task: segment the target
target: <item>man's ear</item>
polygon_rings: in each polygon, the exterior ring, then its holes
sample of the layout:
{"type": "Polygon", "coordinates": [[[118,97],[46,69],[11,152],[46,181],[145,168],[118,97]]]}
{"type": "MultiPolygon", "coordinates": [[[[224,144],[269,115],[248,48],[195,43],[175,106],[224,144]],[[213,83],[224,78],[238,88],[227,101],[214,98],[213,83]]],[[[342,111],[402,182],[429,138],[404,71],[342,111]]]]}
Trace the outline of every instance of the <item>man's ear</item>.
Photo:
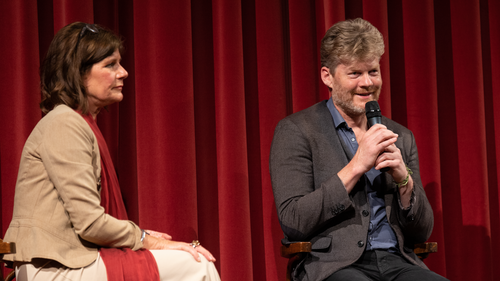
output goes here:
{"type": "Polygon", "coordinates": [[[322,67],[320,71],[320,75],[323,82],[329,89],[332,89],[333,83],[333,76],[330,72],[329,68],[325,67],[322,67]]]}

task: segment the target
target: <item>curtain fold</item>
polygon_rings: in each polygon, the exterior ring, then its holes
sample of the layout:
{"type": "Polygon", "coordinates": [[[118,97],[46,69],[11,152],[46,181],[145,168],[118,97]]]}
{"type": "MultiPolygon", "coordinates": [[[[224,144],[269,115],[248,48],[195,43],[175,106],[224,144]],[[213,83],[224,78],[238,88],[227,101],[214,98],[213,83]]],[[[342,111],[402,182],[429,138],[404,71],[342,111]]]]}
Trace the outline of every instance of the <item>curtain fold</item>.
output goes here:
{"type": "MultiPolygon", "coordinates": [[[[433,208],[435,222],[431,241],[438,242],[439,252],[428,257],[428,263],[432,270],[441,270],[442,275],[446,274],[445,259],[446,246],[444,242],[441,187],[441,177],[440,170],[435,168],[441,165],[439,145],[439,126],[432,126],[438,118],[438,96],[436,74],[436,53],[435,48],[436,44],[434,28],[433,5],[432,1],[426,0],[419,3],[404,1],[402,7],[402,13],[405,20],[403,24],[403,34],[414,34],[403,38],[403,59],[405,63],[402,71],[406,74],[403,78],[406,86],[406,101],[401,110],[406,116],[407,126],[412,128],[420,154],[420,163],[433,163],[433,165],[420,165],[422,183],[433,208]]],[[[400,69],[392,69],[398,73],[400,69]]]]}
{"type": "Polygon", "coordinates": [[[38,104],[39,100],[39,79],[38,70],[39,64],[38,45],[37,8],[28,1],[0,1],[0,37],[2,41],[0,45],[1,63],[2,68],[0,78],[0,103],[3,107],[0,111],[0,129],[1,133],[0,142],[0,168],[1,220],[4,233],[12,217],[14,190],[21,151],[26,139],[41,116],[38,104]]]}
{"type": "MultiPolygon", "coordinates": [[[[448,270],[450,277],[456,275],[467,276],[486,280],[492,276],[488,269],[491,268],[491,234],[489,222],[487,183],[486,143],[484,111],[484,94],[481,55],[481,41],[479,3],[475,1],[465,1],[459,5],[454,1],[450,1],[451,26],[453,65],[453,70],[455,106],[458,159],[458,176],[460,181],[461,209],[461,232],[465,239],[472,239],[477,244],[468,251],[473,258],[457,270],[448,270]],[[477,272],[473,273],[464,268],[471,265],[477,272]],[[474,192],[467,188],[474,186],[474,192]]],[[[449,199],[443,197],[443,201],[449,199]]]]}
{"type": "Polygon", "coordinates": [[[219,239],[226,242],[220,244],[221,255],[220,260],[221,266],[220,275],[229,275],[233,268],[238,268],[241,280],[253,280],[252,269],[252,247],[250,213],[248,165],[246,128],[245,89],[243,55],[242,12],[241,2],[229,0],[214,0],[212,4],[212,11],[214,62],[215,125],[216,141],[216,163],[217,167],[219,214],[218,218],[220,233],[219,239]],[[224,266],[232,263],[231,267],[224,266]]]}
{"type": "MultiPolygon", "coordinates": [[[[497,108],[500,108],[500,98],[498,94],[500,90],[500,2],[492,0],[486,1],[480,1],[482,27],[485,43],[485,48],[483,54],[483,65],[487,67],[483,72],[485,79],[485,97],[486,113],[485,117],[486,121],[488,169],[488,186],[490,215],[491,238],[492,245],[491,250],[491,254],[500,252],[500,241],[495,237],[500,237],[500,199],[499,170],[500,166],[498,162],[500,150],[500,122],[496,121],[500,118],[497,108]]],[[[498,276],[500,273],[500,269],[496,266],[493,272],[493,276],[498,276]]]]}
{"type": "Polygon", "coordinates": [[[338,20],[362,17],[374,24],[384,35],[386,48],[381,64],[383,83],[380,101],[382,113],[411,129],[415,135],[419,152],[422,181],[435,215],[434,229],[430,241],[438,242],[439,250],[424,261],[431,269],[451,280],[494,280],[500,273],[493,257],[500,251],[500,193],[499,189],[500,155],[500,68],[500,2],[493,0],[430,0],[414,1],[392,0],[326,0],[304,1],[274,0],[193,0],[189,1],[133,0],[42,0],[0,1],[0,53],[3,57],[0,63],[0,131],[0,223],[4,235],[12,216],[14,190],[21,150],[32,129],[42,116],[40,111],[39,66],[56,31],[74,21],[98,23],[120,34],[124,41],[125,51],[122,63],[130,75],[125,81],[123,102],[111,106],[98,116],[98,124],[107,142],[116,168],[129,218],[144,228],[167,232],[176,240],[188,242],[196,238],[217,257],[216,265],[223,280],[284,280],[286,261],[279,252],[283,236],[276,211],[268,167],[269,153],[275,127],[280,119],[330,97],[320,78],[320,42],[326,30],[338,20]]]}
{"type": "MultiPolygon", "coordinates": [[[[198,206],[198,223],[200,240],[207,249],[217,258],[221,257],[220,242],[220,234],[218,178],[217,155],[215,91],[214,74],[214,50],[212,20],[212,5],[211,1],[197,0],[191,3],[192,24],[193,74],[193,84],[196,95],[194,99],[196,155],[196,170],[198,206]]],[[[220,271],[221,263],[217,261],[216,265],[220,271]]]]}
{"type": "Polygon", "coordinates": [[[280,1],[255,0],[255,40],[256,48],[254,57],[248,57],[246,61],[251,61],[255,71],[254,89],[252,97],[254,106],[252,112],[258,111],[258,128],[254,128],[260,135],[259,143],[260,147],[259,158],[261,183],[259,183],[262,203],[262,218],[252,218],[256,221],[262,221],[260,228],[262,233],[259,248],[266,254],[262,256],[256,256],[255,259],[260,259],[260,263],[265,262],[264,267],[259,263],[259,273],[253,273],[256,281],[257,277],[266,278],[261,280],[274,280],[279,276],[284,276],[286,263],[284,259],[279,258],[274,250],[272,253],[269,249],[279,249],[283,235],[280,229],[272,192],[268,165],[270,148],[275,126],[282,116],[293,113],[290,86],[290,69],[285,69],[289,55],[289,46],[287,45],[284,27],[287,23],[287,11],[280,1]],[[274,266],[277,262],[281,266],[274,266]]]}
{"type": "Polygon", "coordinates": [[[169,3],[162,1],[134,1],[134,47],[135,93],[129,90],[124,96],[135,94],[137,173],[139,223],[146,228],[159,230],[170,234],[176,239],[183,238],[190,241],[197,238],[197,220],[196,161],[194,119],[193,63],[191,45],[191,11],[189,2],[169,3]],[[173,202],[183,202],[178,204],[173,202]]]}

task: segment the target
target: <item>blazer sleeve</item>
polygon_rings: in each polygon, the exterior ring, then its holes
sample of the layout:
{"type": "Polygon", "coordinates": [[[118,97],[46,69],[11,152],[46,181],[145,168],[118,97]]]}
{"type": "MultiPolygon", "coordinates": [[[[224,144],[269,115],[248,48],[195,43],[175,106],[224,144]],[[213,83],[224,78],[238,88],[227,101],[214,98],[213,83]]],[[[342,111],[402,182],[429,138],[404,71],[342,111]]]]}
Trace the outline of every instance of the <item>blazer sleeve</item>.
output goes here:
{"type": "MultiPolygon", "coordinates": [[[[414,135],[408,129],[409,133],[404,133],[403,145],[404,147],[402,150],[405,163],[413,172],[412,177],[414,186],[415,202],[409,211],[402,210],[398,204],[396,208],[398,211],[397,213],[400,226],[405,237],[407,239],[413,243],[419,243],[424,242],[428,239],[432,232],[434,221],[433,212],[423,187],[420,175],[418,151],[414,135]]],[[[398,189],[393,182],[394,188],[398,189]]]]}
{"type": "Polygon", "coordinates": [[[94,134],[84,119],[73,112],[67,112],[54,119],[43,137],[40,148],[40,155],[50,180],[54,185],[63,204],[65,210],[75,232],[82,239],[101,246],[110,247],[127,247],[136,250],[142,247],[140,240],[141,230],[132,222],[124,220],[119,220],[105,213],[104,208],[100,206],[100,195],[97,189],[97,180],[94,171],[95,162],[100,160],[99,156],[94,152],[94,148],[97,144],[94,134]]]}
{"type": "MultiPolygon", "coordinates": [[[[323,227],[326,222],[352,207],[352,202],[333,165],[316,168],[329,170],[323,173],[331,176],[322,182],[317,182],[314,173],[313,158],[320,157],[318,153],[324,145],[317,140],[311,138],[309,133],[302,130],[293,122],[289,118],[285,118],[277,125],[272,143],[270,155],[270,171],[276,207],[282,230],[289,240],[294,241],[306,240],[319,229],[323,227]]],[[[314,166],[322,161],[315,159],[314,166]]]]}

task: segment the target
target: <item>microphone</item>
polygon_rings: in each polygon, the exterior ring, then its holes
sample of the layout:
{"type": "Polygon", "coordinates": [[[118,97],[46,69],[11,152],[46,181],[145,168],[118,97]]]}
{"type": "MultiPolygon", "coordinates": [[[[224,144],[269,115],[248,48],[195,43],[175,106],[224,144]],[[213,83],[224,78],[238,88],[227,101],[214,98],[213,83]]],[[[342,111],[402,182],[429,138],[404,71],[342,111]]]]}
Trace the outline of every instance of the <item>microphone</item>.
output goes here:
{"type": "Polygon", "coordinates": [[[381,124],[381,117],[382,117],[379,105],[377,101],[370,101],[365,104],[365,110],[368,123],[368,129],[372,126],[376,124],[381,124]]]}
{"type": "MultiPolygon", "coordinates": [[[[382,116],[379,105],[377,101],[370,101],[365,104],[365,111],[368,123],[368,129],[372,126],[376,124],[381,124],[381,118],[382,116]]],[[[381,172],[385,172],[389,171],[390,167],[385,167],[380,170],[381,172]]]]}

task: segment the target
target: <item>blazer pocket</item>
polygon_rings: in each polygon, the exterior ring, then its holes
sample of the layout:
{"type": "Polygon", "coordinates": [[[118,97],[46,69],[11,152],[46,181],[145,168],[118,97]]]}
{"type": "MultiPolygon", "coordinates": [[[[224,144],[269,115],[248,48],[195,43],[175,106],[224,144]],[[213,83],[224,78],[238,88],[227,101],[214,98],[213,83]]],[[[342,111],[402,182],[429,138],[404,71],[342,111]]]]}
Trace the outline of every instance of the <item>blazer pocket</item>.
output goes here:
{"type": "Polygon", "coordinates": [[[312,239],[311,242],[312,243],[311,248],[314,251],[325,251],[329,249],[331,245],[332,241],[332,239],[331,237],[323,236],[319,236],[319,237],[312,239]]]}

